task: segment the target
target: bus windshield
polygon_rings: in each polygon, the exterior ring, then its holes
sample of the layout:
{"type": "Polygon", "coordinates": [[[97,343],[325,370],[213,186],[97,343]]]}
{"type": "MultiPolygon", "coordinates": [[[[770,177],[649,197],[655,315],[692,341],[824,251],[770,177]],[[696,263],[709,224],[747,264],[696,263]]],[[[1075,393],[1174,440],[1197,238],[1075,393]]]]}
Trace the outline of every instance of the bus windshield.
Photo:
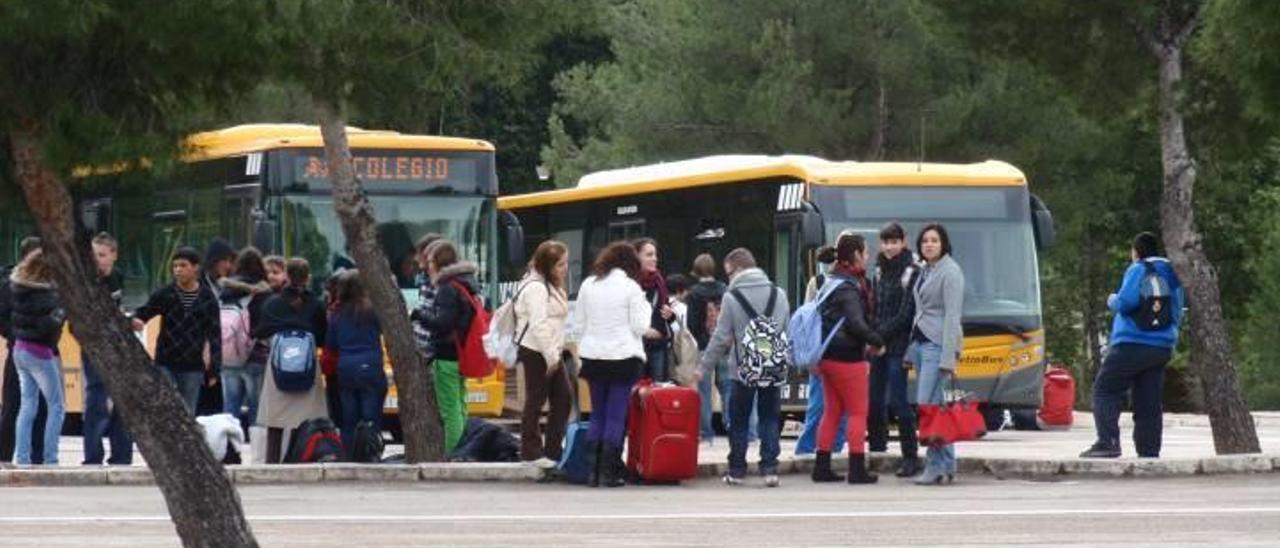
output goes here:
{"type": "MultiPolygon", "coordinates": [[[[429,232],[440,233],[457,245],[460,258],[477,264],[479,281],[484,285],[489,257],[488,233],[492,210],[491,199],[479,196],[459,197],[429,196],[384,196],[372,195],[368,198],[373,207],[378,224],[378,234],[399,286],[410,301],[416,298],[415,278],[418,268],[415,260],[414,245],[418,238],[429,232]]],[[[282,216],[286,255],[304,257],[312,264],[313,280],[320,284],[339,268],[354,268],[354,261],[347,250],[345,236],[334,208],[333,197],[325,195],[285,195],[282,216]]]]}
{"type": "Polygon", "coordinates": [[[1009,330],[1029,331],[1041,327],[1041,308],[1037,259],[1029,211],[1029,198],[1025,188],[956,187],[945,188],[929,187],[815,187],[813,191],[815,201],[826,219],[828,241],[833,241],[841,230],[852,229],[866,237],[869,247],[869,271],[873,272],[879,249],[878,231],[885,222],[898,221],[907,229],[909,246],[915,253],[915,239],[922,227],[936,221],[945,225],[951,241],[953,256],[965,273],[965,300],[963,317],[967,333],[982,330],[1004,331],[1009,330]]]}

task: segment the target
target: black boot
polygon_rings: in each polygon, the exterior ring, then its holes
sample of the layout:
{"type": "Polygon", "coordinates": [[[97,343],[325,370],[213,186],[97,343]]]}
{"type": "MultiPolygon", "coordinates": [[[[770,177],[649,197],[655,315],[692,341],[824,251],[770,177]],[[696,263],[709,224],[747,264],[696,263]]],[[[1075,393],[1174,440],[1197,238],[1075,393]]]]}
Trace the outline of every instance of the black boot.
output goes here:
{"type": "Polygon", "coordinates": [[[625,476],[625,466],[621,464],[621,448],[608,444],[606,444],[602,452],[601,459],[601,471],[600,484],[606,487],[621,487],[626,485],[625,476]]]}
{"type": "Polygon", "coordinates": [[[824,483],[845,481],[844,477],[834,473],[831,464],[831,452],[817,451],[814,466],[811,476],[812,481],[816,483],[824,483]]]}
{"type": "Polygon", "coordinates": [[[913,455],[903,457],[895,473],[895,477],[908,478],[916,476],[922,471],[920,459],[913,455]]]}
{"type": "Polygon", "coordinates": [[[586,464],[588,472],[587,483],[588,487],[598,487],[600,482],[600,471],[602,459],[600,458],[600,454],[602,443],[598,441],[587,441],[585,447],[586,455],[585,453],[586,464]]]}
{"type": "Polygon", "coordinates": [[[849,467],[848,484],[872,484],[878,482],[878,475],[868,471],[866,465],[866,454],[851,454],[849,458],[849,467]]]}

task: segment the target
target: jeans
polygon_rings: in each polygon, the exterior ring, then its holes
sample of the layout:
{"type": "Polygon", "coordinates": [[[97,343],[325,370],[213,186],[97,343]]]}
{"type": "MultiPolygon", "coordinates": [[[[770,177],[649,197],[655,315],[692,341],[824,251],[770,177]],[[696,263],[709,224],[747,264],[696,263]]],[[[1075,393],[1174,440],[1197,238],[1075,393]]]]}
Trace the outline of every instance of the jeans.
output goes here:
{"type": "Polygon", "coordinates": [[[114,406],[109,410],[109,394],[101,376],[91,364],[87,356],[82,356],[85,385],[84,390],[83,432],[85,465],[100,465],[104,463],[105,453],[102,439],[105,434],[110,436],[111,457],[106,462],[113,465],[128,465],[132,464],[133,440],[120,414],[118,406],[114,406]]]}
{"type": "Polygon", "coordinates": [[[899,355],[887,355],[872,360],[870,379],[870,408],[868,416],[868,442],[872,451],[883,450],[888,442],[888,423],[890,416],[897,419],[901,449],[904,457],[916,457],[918,448],[915,413],[907,398],[908,371],[902,367],[903,357],[899,355]]]}
{"type": "Polygon", "coordinates": [[[161,366],[162,370],[174,385],[190,412],[194,415],[196,411],[205,377],[203,371],[176,371],[169,367],[161,366]]]}
{"type": "Polygon", "coordinates": [[[521,420],[521,460],[534,461],[544,456],[558,462],[562,454],[562,445],[574,395],[564,367],[557,368],[554,374],[548,376],[546,360],[541,353],[521,347],[518,351],[518,360],[524,373],[524,401],[521,420]],[[540,421],[543,407],[549,400],[550,406],[544,435],[540,430],[540,421]]]}
{"type": "MultiPolygon", "coordinates": [[[[12,343],[10,344],[7,358],[4,363],[3,380],[3,394],[0,399],[0,462],[12,462],[15,449],[15,435],[21,397],[20,380],[14,360],[12,343]]],[[[47,404],[43,397],[38,397],[38,410],[32,434],[32,456],[33,464],[43,464],[43,440],[44,424],[47,419],[47,404]]]]}
{"type": "Polygon", "coordinates": [[[248,407],[248,416],[251,421],[256,420],[257,411],[265,368],[264,364],[254,364],[250,363],[240,367],[224,367],[221,372],[222,387],[224,406],[223,412],[240,418],[244,407],[248,407]]]}
{"type": "Polygon", "coordinates": [[[349,453],[354,450],[354,436],[358,423],[369,420],[374,423],[377,432],[382,432],[382,414],[388,388],[388,382],[381,363],[373,364],[339,364],[338,373],[343,414],[341,418],[341,436],[344,446],[349,453]]]}
{"type": "Polygon", "coordinates": [[[458,362],[436,358],[433,362],[435,377],[435,388],[439,411],[442,421],[445,435],[446,453],[452,451],[457,445],[461,439],[465,429],[468,415],[467,402],[467,391],[465,379],[459,374],[458,362]]]}
{"type": "Polygon", "coordinates": [[[58,444],[64,418],[65,402],[60,360],[57,356],[47,359],[38,357],[24,350],[15,349],[15,363],[19,377],[21,398],[15,436],[16,448],[15,463],[22,465],[32,465],[32,431],[35,420],[39,397],[43,394],[48,407],[43,436],[43,465],[58,465],[58,444]]]}
{"type": "Polygon", "coordinates": [[[1106,354],[1094,384],[1093,411],[1098,443],[1116,449],[1120,449],[1118,420],[1126,395],[1132,393],[1134,429],[1133,437],[1139,457],[1159,457],[1162,441],[1162,396],[1165,368],[1171,357],[1170,349],[1138,344],[1121,343],[1111,346],[1106,354]]]}
{"type": "Polygon", "coordinates": [[[759,427],[760,449],[760,472],[764,475],[777,474],[780,450],[780,387],[761,388],[749,386],[734,380],[732,384],[732,395],[729,401],[730,431],[729,475],[738,478],[744,477],[747,469],[746,455],[748,442],[749,417],[754,410],[759,414],[761,421],[759,427]]]}
{"type": "Polygon", "coordinates": [[[592,409],[587,437],[588,441],[600,441],[614,447],[621,448],[625,439],[627,415],[633,382],[609,382],[589,380],[589,384],[592,409]]]}
{"type": "MultiPolygon", "coordinates": [[[[925,341],[914,343],[908,351],[908,355],[917,368],[917,401],[921,404],[942,405],[945,401],[945,380],[941,374],[940,367],[942,347],[932,342],[925,341]]],[[[926,467],[941,473],[955,474],[957,468],[954,443],[938,446],[929,446],[926,455],[926,467]]]]}
{"type": "Polygon", "coordinates": [[[713,388],[718,390],[722,406],[722,416],[727,429],[730,422],[728,408],[733,383],[729,375],[729,365],[727,359],[722,359],[716,366],[713,379],[711,375],[705,375],[698,385],[701,401],[700,432],[702,441],[714,439],[715,433],[713,421],[713,407],[712,394],[713,388]]]}
{"type": "Polygon", "coordinates": [[[868,384],[869,364],[865,362],[842,362],[824,359],[820,363],[817,373],[822,379],[824,395],[824,409],[818,432],[818,451],[830,452],[833,447],[837,431],[843,428],[846,432],[850,455],[864,455],[866,451],[865,443],[868,399],[868,384]]]}
{"type": "MultiPolygon", "coordinates": [[[[823,386],[820,377],[813,371],[809,371],[808,397],[803,431],[797,442],[795,453],[798,455],[813,454],[816,448],[817,433],[824,409],[823,386]]],[[[842,417],[832,448],[833,454],[842,451],[846,441],[847,417],[842,417]]]]}
{"type": "Polygon", "coordinates": [[[656,383],[670,381],[670,358],[669,347],[664,344],[653,348],[645,347],[646,357],[646,371],[648,376],[656,383]]]}

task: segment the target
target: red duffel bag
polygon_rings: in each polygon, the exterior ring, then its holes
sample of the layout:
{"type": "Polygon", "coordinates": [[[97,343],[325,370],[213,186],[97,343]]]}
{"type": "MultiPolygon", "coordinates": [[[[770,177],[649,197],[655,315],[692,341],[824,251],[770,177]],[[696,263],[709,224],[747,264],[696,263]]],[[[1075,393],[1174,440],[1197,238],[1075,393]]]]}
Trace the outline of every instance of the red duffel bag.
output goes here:
{"type": "Polygon", "coordinates": [[[953,401],[941,405],[925,404],[919,405],[919,440],[922,445],[945,445],[960,441],[976,440],[986,434],[985,421],[976,403],[961,401],[953,401]]]}
{"type": "Polygon", "coordinates": [[[1046,371],[1044,378],[1043,404],[1037,415],[1039,426],[1043,429],[1062,429],[1069,428],[1073,423],[1073,416],[1075,397],[1075,382],[1069,370],[1050,366],[1046,371]]]}

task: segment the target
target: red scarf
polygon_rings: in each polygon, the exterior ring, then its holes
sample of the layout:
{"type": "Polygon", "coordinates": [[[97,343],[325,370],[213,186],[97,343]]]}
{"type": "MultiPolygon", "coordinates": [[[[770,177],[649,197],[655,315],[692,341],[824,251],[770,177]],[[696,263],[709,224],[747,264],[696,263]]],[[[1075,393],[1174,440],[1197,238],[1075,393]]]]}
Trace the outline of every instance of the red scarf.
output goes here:
{"type": "Polygon", "coordinates": [[[657,293],[657,301],[654,307],[656,313],[663,306],[669,303],[669,296],[667,287],[663,276],[660,271],[655,270],[650,272],[641,271],[639,283],[646,293],[656,289],[657,293]]]}
{"type": "Polygon", "coordinates": [[[864,313],[864,319],[868,325],[874,325],[875,319],[875,298],[869,281],[866,277],[866,270],[864,265],[855,265],[842,261],[838,261],[833,268],[834,272],[851,278],[856,281],[859,295],[862,301],[864,313]]]}

